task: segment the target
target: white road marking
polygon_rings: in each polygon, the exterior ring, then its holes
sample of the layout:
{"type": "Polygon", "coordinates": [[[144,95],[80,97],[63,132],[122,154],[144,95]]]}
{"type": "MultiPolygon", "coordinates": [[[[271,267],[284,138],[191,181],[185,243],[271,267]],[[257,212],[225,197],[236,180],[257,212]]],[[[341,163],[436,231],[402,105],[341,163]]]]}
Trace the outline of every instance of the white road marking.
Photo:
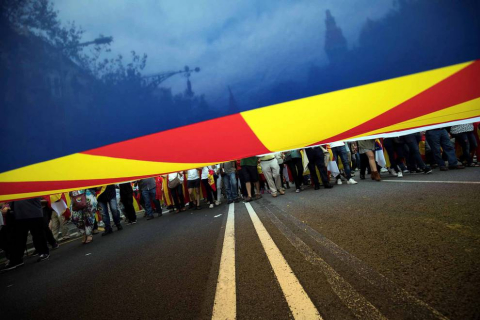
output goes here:
{"type": "Polygon", "coordinates": [[[318,311],[300,283],[285,259],[260,220],[249,202],[245,204],[256,231],[269,260],[273,270],[282,290],[294,318],[297,319],[322,319],[318,311]]]}
{"type": "Polygon", "coordinates": [[[86,256],[91,255],[91,253],[87,253],[86,256]]]}
{"type": "Polygon", "coordinates": [[[364,297],[360,294],[326,262],[313,250],[304,242],[275,215],[273,213],[268,207],[264,206],[270,219],[280,231],[289,241],[305,258],[309,262],[314,265],[318,266],[326,278],[332,289],[357,318],[362,319],[386,319],[384,315],[364,297]]]}
{"type": "Polygon", "coordinates": [[[480,182],[470,181],[437,181],[419,180],[383,180],[381,181],[388,182],[407,183],[433,183],[452,184],[480,184],[480,182]]]}
{"type": "Polygon", "coordinates": [[[216,290],[215,299],[212,316],[212,319],[236,319],[236,285],[235,262],[235,240],[234,217],[234,203],[229,205],[229,206],[224,239],[221,257],[220,267],[216,290]]]}
{"type": "Polygon", "coordinates": [[[214,216],[214,218],[216,218],[222,216],[222,214],[221,214],[214,216]]]}

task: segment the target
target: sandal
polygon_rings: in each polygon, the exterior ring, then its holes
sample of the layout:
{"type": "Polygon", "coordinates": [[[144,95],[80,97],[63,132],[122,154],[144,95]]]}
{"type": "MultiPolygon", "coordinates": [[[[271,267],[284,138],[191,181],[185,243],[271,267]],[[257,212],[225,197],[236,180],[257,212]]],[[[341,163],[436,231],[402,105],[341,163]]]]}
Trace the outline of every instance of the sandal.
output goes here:
{"type": "Polygon", "coordinates": [[[93,241],[93,236],[91,235],[89,236],[87,236],[85,241],[84,244],[87,244],[93,241]]]}
{"type": "Polygon", "coordinates": [[[87,239],[87,236],[85,235],[83,235],[83,239],[82,244],[85,244],[87,239]]]}

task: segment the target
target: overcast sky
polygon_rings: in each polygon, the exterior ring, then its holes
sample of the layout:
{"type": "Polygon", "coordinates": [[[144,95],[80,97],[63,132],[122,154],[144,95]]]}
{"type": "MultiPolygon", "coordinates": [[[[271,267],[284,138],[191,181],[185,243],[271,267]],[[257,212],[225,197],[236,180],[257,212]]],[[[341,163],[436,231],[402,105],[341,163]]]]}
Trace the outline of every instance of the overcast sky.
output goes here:
{"type": "MultiPolygon", "coordinates": [[[[330,9],[337,23],[341,27],[350,47],[355,45],[362,26],[367,18],[375,20],[385,15],[393,6],[393,0],[372,1],[368,0],[325,0],[297,1],[279,0],[272,1],[250,0],[235,1],[193,0],[188,1],[174,0],[163,1],[147,0],[81,0],[53,0],[62,22],[74,21],[85,30],[84,41],[90,40],[101,34],[114,37],[111,52],[128,56],[131,50],[148,55],[146,74],[182,69],[186,65],[201,68],[201,72],[192,76],[193,89],[198,94],[205,93],[210,104],[221,100],[224,92],[227,99],[227,84],[245,94],[247,85],[254,90],[279,80],[298,79],[306,76],[308,67],[313,64],[320,65],[326,62],[324,47],[325,27],[325,10],[330,9]]],[[[172,88],[173,93],[184,92],[186,79],[177,76],[165,81],[164,86],[172,88]]]]}

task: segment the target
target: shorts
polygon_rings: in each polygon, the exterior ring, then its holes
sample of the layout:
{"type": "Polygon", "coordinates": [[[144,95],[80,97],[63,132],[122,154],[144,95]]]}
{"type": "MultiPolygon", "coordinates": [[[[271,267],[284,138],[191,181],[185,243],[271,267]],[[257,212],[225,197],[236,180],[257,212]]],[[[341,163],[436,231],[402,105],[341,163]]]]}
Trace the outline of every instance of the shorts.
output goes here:
{"type": "Polygon", "coordinates": [[[198,188],[200,187],[200,179],[197,179],[193,180],[188,180],[187,182],[187,186],[189,189],[198,188]]]}
{"type": "Polygon", "coordinates": [[[246,165],[242,166],[242,173],[244,177],[245,182],[257,182],[259,181],[258,170],[256,166],[249,166],[246,165]]]}

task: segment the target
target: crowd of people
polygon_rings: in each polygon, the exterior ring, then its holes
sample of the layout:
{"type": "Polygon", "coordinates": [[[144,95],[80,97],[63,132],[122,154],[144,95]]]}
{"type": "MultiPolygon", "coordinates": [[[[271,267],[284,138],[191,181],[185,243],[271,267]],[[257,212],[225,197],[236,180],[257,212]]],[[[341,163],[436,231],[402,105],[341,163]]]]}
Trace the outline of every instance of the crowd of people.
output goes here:
{"type": "Polygon", "coordinates": [[[286,190],[291,188],[300,194],[306,187],[331,189],[335,185],[347,184],[352,186],[359,183],[353,178],[358,170],[361,181],[369,174],[373,181],[382,181],[381,172],[400,178],[405,174],[431,174],[434,168],[444,171],[479,166],[477,162],[480,156],[478,123],[457,125],[447,128],[441,128],[390,138],[353,141],[342,141],[307,148],[250,157],[131,182],[73,191],[69,193],[2,203],[0,219],[1,231],[0,244],[7,260],[3,272],[22,266],[29,231],[32,237],[38,263],[48,259],[51,251],[59,247],[59,242],[70,239],[67,224],[70,220],[80,232],[83,244],[91,243],[94,235],[103,227],[102,237],[113,233],[114,227],[118,232],[123,229],[122,223],[137,224],[137,213],[142,207],[147,221],[163,215],[164,210],[173,210],[176,214],[189,209],[201,211],[203,202],[205,209],[221,205],[223,199],[228,204],[241,201],[247,202],[259,199],[268,194],[274,198],[287,194],[286,190]]]}

